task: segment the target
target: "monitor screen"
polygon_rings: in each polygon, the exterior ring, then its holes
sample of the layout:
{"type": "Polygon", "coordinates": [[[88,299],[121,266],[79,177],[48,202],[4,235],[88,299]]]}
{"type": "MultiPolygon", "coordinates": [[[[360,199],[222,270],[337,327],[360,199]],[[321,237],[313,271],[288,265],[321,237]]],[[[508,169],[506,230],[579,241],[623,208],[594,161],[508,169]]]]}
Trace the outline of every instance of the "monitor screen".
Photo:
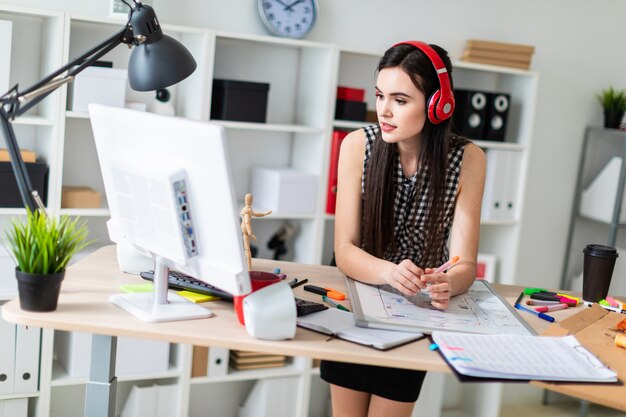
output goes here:
{"type": "MultiPolygon", "coordinates": [[[[222,127],[207,123],[120,108],[90,104],[89,111],[111,217],[107,224],[110,237],[114,242],[131,244],[149,253],[168,268],[176,269],[235,295],[250,293],[250,282],[243,253],[242,240],[233,189],[226,138],[222,127]]],[[[155,265],[155,287],[158,272],[155,265]]]]}

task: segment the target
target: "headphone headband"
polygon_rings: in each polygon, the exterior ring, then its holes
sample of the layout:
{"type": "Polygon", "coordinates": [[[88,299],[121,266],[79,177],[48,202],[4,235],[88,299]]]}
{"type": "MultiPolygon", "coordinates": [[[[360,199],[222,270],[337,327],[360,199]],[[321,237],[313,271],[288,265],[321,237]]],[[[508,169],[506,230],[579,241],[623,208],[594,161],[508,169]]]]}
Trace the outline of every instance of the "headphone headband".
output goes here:
{"type": "Polygon", "coordinates": [[[414,46],[424,53],[428,58],[432,64],[436,72],[439,83],[439,87],[428,100],[428,117],[432,124],[438,124],[451,117],[453,113],[455,105],[454,96],[451,87],[448,71],[443,61],[437,52],[429,45],[420,41],[405,41],[394,44],[393,47],[405,44],[414,46]]]}

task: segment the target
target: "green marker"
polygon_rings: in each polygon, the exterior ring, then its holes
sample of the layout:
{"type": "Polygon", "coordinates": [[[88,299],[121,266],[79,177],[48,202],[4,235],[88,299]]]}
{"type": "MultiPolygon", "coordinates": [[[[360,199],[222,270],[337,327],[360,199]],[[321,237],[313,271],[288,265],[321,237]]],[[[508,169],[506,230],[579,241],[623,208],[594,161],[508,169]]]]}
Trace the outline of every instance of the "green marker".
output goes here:
{"type": "Polygon", "coordinates": [[[348,312],[351,311],[344,306],[338,303],[337,303],[326,296],[324,296],[326,295],[322,296],[323,301],[324,301],[331,305],[332,306],[344,311],[348,312]]]}

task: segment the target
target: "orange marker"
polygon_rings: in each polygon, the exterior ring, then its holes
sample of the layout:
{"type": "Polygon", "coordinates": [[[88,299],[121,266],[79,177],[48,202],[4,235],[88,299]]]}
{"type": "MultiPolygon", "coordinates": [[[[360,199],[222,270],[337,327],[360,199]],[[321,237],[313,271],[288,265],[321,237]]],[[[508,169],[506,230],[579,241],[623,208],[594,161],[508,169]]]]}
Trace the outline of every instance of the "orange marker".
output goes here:
{"type": "Polygon", "coordinates": [[[446,271],[459,261],[459,256],[454,256],[454,257],[433,271],[432,273],[440,273],[446,271]]]}

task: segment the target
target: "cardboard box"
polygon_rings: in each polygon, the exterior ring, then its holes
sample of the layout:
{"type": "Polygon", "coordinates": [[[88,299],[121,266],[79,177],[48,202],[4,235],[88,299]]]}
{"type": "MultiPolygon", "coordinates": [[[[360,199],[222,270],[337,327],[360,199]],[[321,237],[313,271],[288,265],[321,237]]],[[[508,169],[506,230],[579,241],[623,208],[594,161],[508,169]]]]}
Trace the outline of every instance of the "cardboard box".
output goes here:
{"type": "Polygon", "coordinates": [[[127,78],[127,70],[90,66],[78,74],[68,90],[68,109],[73,111],[82,112],[88,112],[88,104],[94,103],[117,107],[125,107],[125,102],[127,78]]]}
{"type": "MultiPolygon", "coordinates": [[[[124,337],[118,337],[116,367],[115,371],[116,375],[133,375],[166,372],[169,368],[169,362],[170,344],[166,342],[124,337]]],[[[89,375],[92,339],[92,335],[87,333],[55,331],[54,351],[59,363],[71,377],[84,377],[89,375]]]]}
{"type": "MultiPolygon", "coordinates": [[[[24,149],[21,149],[20,152],[23,162],[28,163],[36,163],[36,152],[24,149]]],[[[4,149],[0,149],[0,162],[11,162],[10,155],[8,149],[2,148],[4,149]]]]}
{"type": "Polygon", "coordinates": [[[311,214],[315,212],[317,202],[318,176],[290,168],[254,168],[252,172],[251,185],[251,193],[254,199],[253,207],[256,211],[271,210],[276,213],[303,214],[311,214]]]}
{"type": "Polygon", "coordinates": [[[608,367],[618,373],[619,380],[623,382],[616,384],[551,383],[537,382],[532,383],[550,390],[624,411],[626,411],[626,385],[622,384],[626,378],[626,349],[620,348],[614,345],[615,329],[616,325],[621,319],[626,318],[626,315],[607,311],[595,303],[593,307],[585,308],[580,312],[558,323],[553,324],[541,335],[548,336],[561,336],[573,334],[582,345],[595,355],[608,367]]]}
{"type": "Polygon", "coordinates": [[[364,101],[365,95],[365,90],[363,89],[354,88],[342,86],[337,86],[337,99],[355,101],[360,101],[360,102],[364,101]]]}
{"type": "Polygon", "coordinates": [[[335,115],[335,119],[340,120],[366,121],[367,115],[367,104],[364,102],[346,100],[336,99],[335,115]]]}
{"type": "Polygon", "coordinates": [[[62,191],[62,195],[61,208],[101,208],[101,194],[89,187],[75,186],[63,186],[62,191]]]}

